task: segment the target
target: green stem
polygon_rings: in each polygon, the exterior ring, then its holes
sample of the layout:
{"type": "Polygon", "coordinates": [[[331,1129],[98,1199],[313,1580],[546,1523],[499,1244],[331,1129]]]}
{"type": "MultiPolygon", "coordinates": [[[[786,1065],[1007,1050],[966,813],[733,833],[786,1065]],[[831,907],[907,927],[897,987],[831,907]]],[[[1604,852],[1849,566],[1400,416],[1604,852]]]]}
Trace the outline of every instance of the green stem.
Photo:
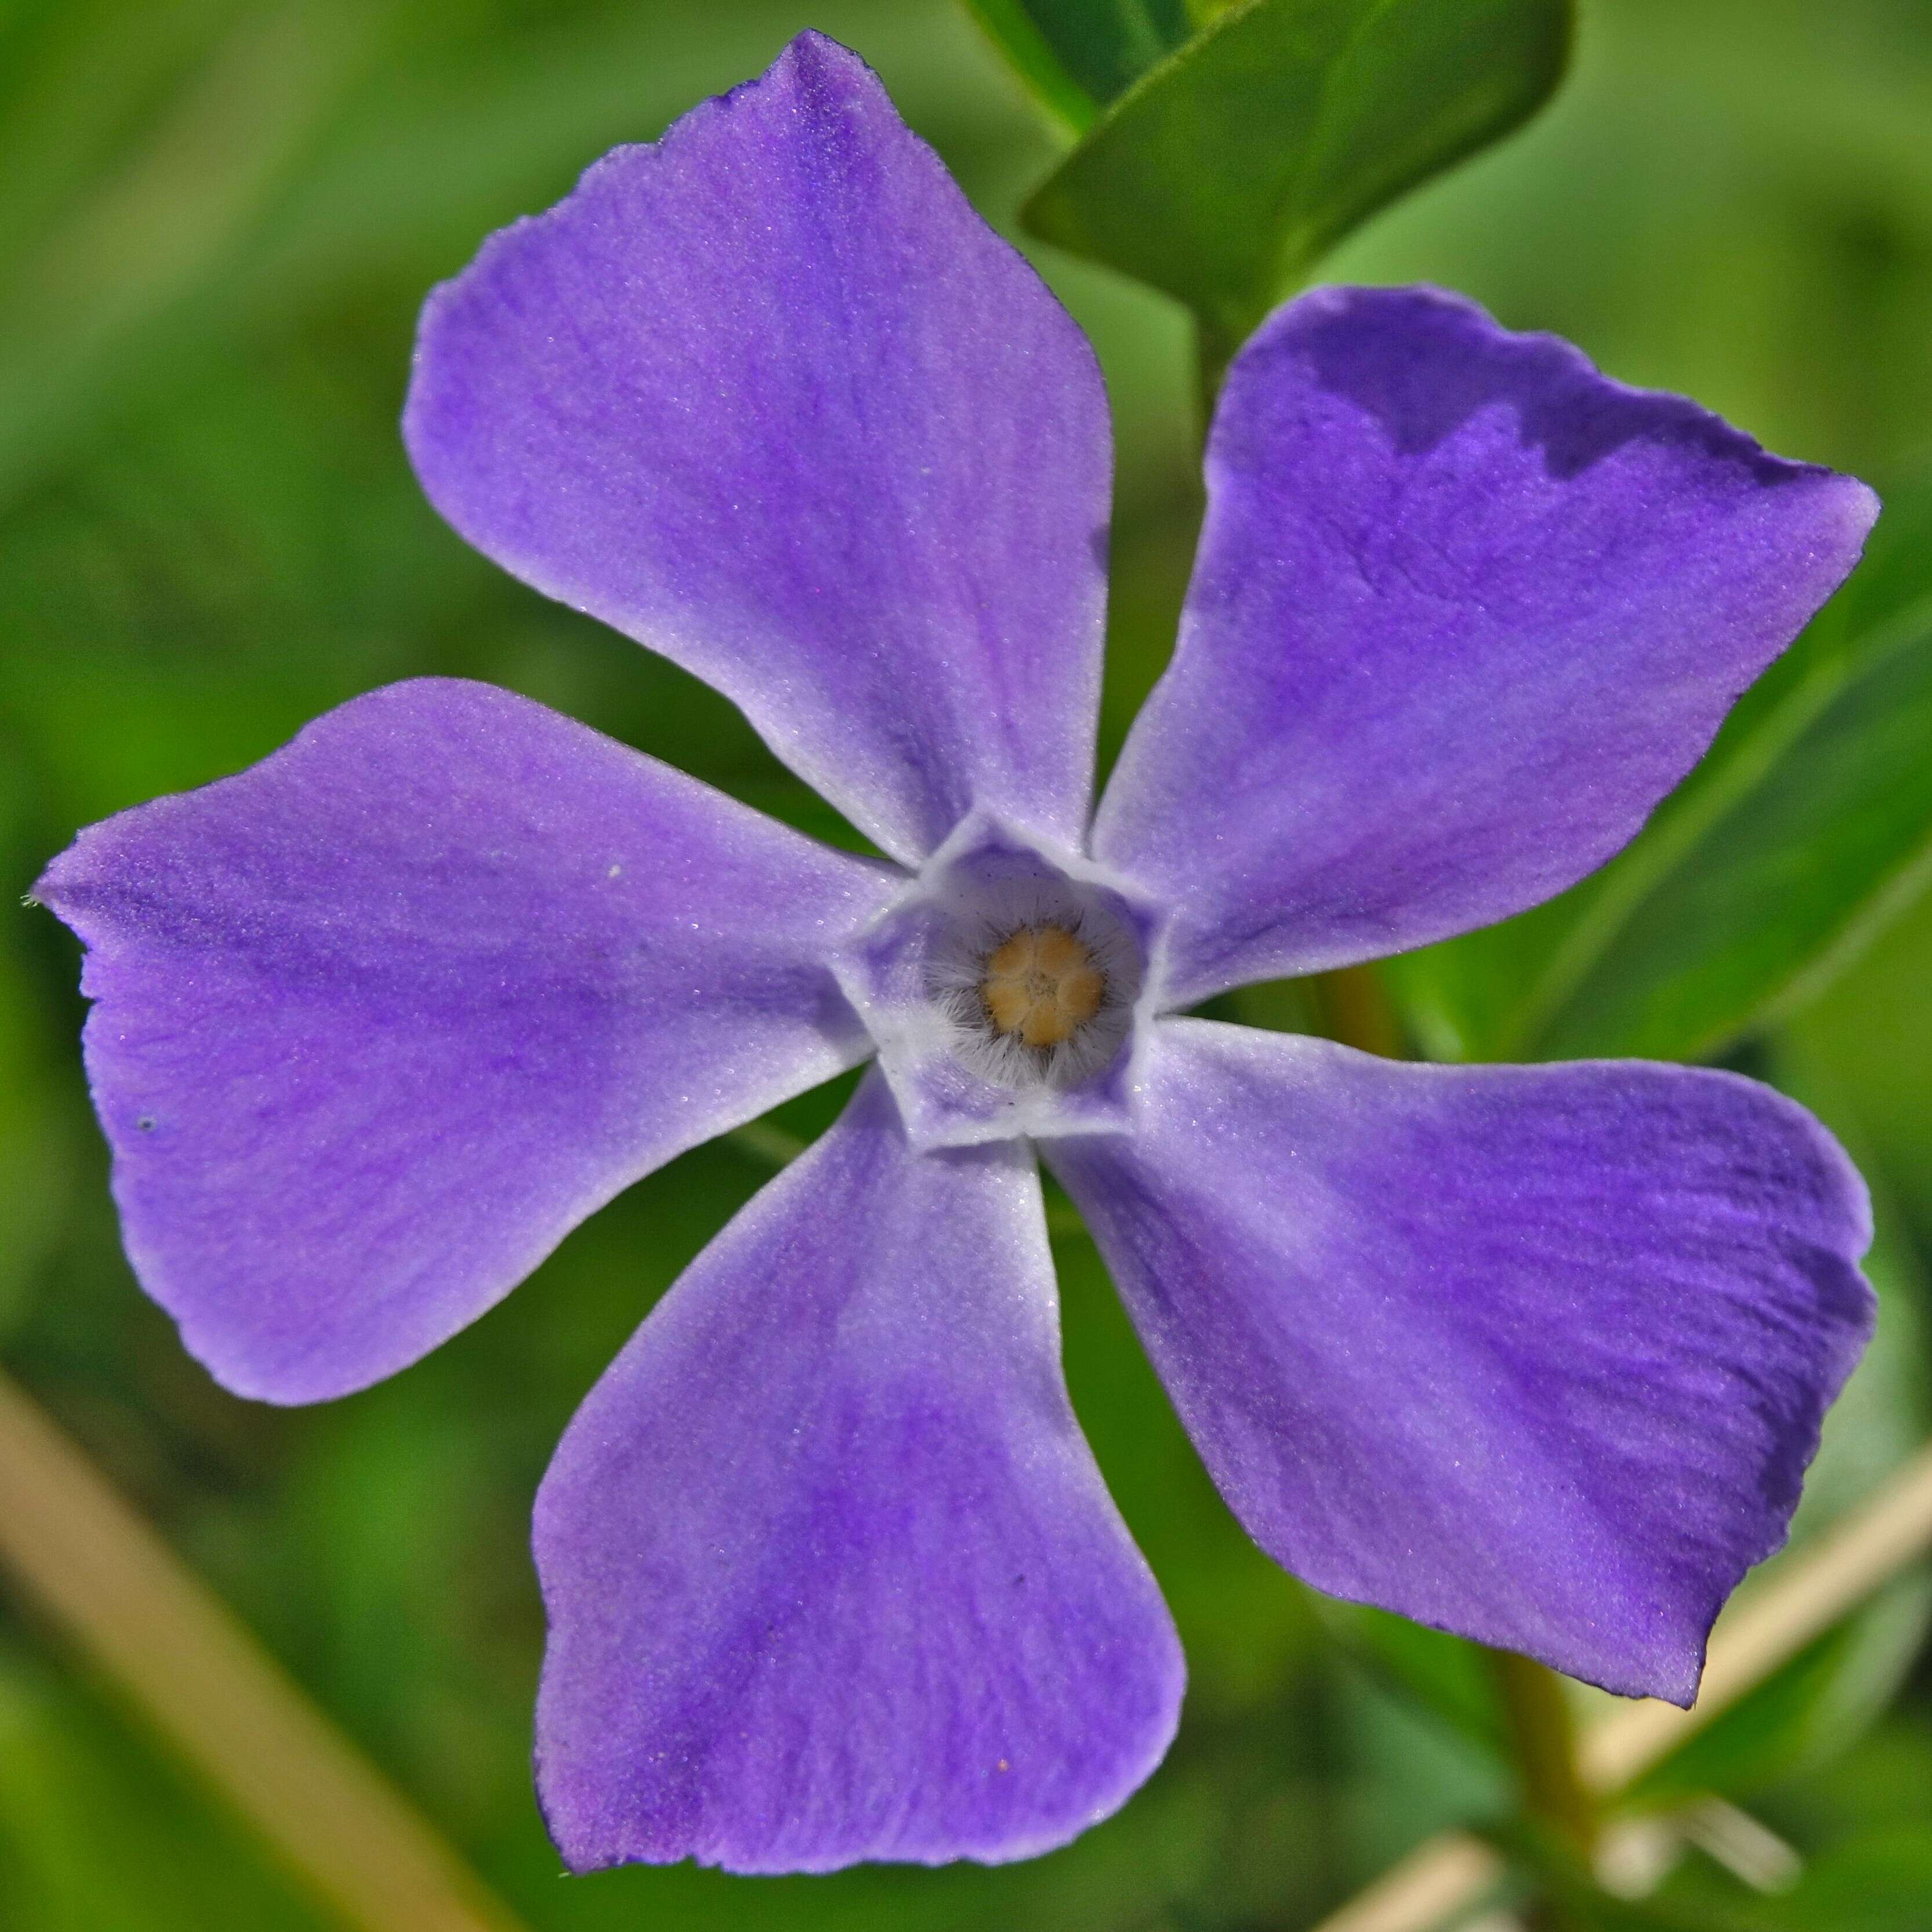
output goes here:
{"type": "MultiPolygon", "coordinates": [[[[1561,1679],[1546,1666],[1516,1653],[1498,1651],[1489,1654],[1519,1782],[1520,1804],[1525,1816],[1542,1828],[1588,1871],[1599,1830],[1597,1806],[1580,1774],[1576,1724],[1561,1679]]],[[[1545,1900],[1530,1922],[1541,1932],[1569,1932],[1573,1921],[1559,1904],[1545,1900]]]]}
{"type": "Polygon", "coordinates": [[[1196,382],[1198,430],[1204,446],[1219,393],[1229,364],[1240,345],[1240,338],[1208,318],[1197,315],[1195,320],[1196,382]]]}

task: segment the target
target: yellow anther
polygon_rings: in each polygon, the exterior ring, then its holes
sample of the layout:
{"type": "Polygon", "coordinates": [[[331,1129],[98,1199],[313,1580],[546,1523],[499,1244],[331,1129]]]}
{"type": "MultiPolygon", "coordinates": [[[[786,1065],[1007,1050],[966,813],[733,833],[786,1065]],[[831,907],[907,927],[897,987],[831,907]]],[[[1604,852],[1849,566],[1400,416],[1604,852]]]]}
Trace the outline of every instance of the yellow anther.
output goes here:
{"type": "Polygon", "coordinates": [[[1064,926],[1046,924],[1019,928],[988,956],[980,991],[986,1012],[1000,1034],[1015,1036],[1028,1048],[1049,1048],[1070,1040],[1097,1013],[1105,992],[1106,980],[1086,946],[1064,926]]]}

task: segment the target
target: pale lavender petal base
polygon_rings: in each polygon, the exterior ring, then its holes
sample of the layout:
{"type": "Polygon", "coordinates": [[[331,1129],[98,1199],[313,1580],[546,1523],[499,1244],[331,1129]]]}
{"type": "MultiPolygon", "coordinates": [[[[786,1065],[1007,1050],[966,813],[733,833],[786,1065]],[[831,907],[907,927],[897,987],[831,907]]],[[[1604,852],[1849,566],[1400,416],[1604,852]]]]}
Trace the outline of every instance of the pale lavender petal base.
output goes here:
{"type": "Polygon", "coordinates": [[[1161,1022],[1148,1055],[1144,1121],[1134,1136],[1049,1143],[1045,1154],[1086,1216],[1160,1372],[1224,1496],[1262,1546],[1315,1586],[1529,1655],[1616,1691],[1690,1702],[1712,1619],[1746,1569],[1780,1546],[1824,1414],[1870,1333],[1874,1299],[1856,1264],[1870,1237],[1864,1188],[1831,1137],[1794,1102],[1734,1075],[1638,1062],[1540,1068],[1454,1068],[1395,1064],[1324,1042],[1196,1021],[1161,1022]]]}
{"type": "Polygon", "coordinates": [[[1128,1118],[1133,1088],[1133,1037],[1155,997],[1144,962],[1159,946],[1158,916],[1076,853],[1049,853],[990,818],[976,813],[963,822],[894,905],[833,960],[833,972],[879,1048],[879,1062],[915,1149],[1118,1130],[1128,1118]],[[974,992],[985,952],[1020,926],[1045,922],[1076,932],[1108,979],[1108,998],[1088,1028],[1080,1057],[1052,1076],[989,1048],[974,992]]]}
{"type": "Polygon", "coordinates": [[[820,847],[683,776],[543,707],[483,685],[428,680],[380,690],[329,713],[251,770],[194,793],[159,800],[86,830],[34,889],[88,944],[86,1064],[108,1141],[128,1254],[146,1288],[180,1322],[187,1346],[237,1392],[279,1402],[316,1400],[367,1384],[410,1363],[500,1299],[584,1216],[650,1168],[853,1064],[869,1046],[824,963],[833,946],[891,896],[896,874],[820,847]]]}
{"type": "Polygon", "coordinates": [[[424,309],[404,430],[430,500],[468,540],[530,583],[664,653],[730,695],[778,754],[896,858],[916,863],[976,804],[1070,847],[1084,833],[1097,716],[1112,452],[1105,395],[1093,352],[1028,263],[987,228],[857,56],[809,32],[794,41],[764,78],[694,110],[656,145],[614,152],[556,208],[501,232],[424,309]]]}
{"type": "Polygon", "coordinates": [[[831,1133],[762,1192],[695,1262],[590,1396],[566,1434],[538,1496],[535,1548],[551,1624],[537,1717],[538,1786],[552,1834],[574,1868],[692,1858],[738,1871],[824,1870],[860,1860],[1010,1860],[1056,1846],[1119,1806],[1159,1762],[1175,1726],[1184,1670],[1172,1623],[1078,1431],[1061,1378],[1054,1288],[1037,1176],[1022,1143],[914,1155],[875,1069],[831,1133]]]}
{"type": "Polygon", "coordinates": [[[1094,851],[1173,907],[1168,1004],[1185,1006],[1234,984],[1388,955],[1501,919],[1550,897],[1609,858],[1702,752],[1731,705],[1851,568],[1877,507],[1853,479],[1774,458],[1690,402],[1613,384],[1558,340],[1504,332],[1473,304],[1424,289],[1320,290],[1277,311],[1236,358],[1216,412],[1207,459],[1209,507],[1174,662],[1133,728],[1096,819],[1094,851]]]}

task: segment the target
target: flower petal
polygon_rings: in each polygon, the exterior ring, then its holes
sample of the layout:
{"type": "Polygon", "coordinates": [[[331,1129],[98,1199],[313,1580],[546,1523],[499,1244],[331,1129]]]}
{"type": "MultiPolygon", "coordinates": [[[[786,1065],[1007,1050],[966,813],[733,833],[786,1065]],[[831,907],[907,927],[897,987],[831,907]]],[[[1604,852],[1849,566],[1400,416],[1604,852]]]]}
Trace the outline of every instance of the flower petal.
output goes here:
{"type": "Polygon", "coordinates": [[[759,1195],[694,1263],[592,1393],[565,1436],[538,1496],[535,1546],[551,1623],[538,1712],[538,1788],[554,1838],[574,1868],[692,1858],[738,1871],[824,1870],[865,1859],[1005,1861],[1054,1847],[1116,1808],[1159,1762],[1175,1726],[1184,1666],[1159,1592],[1108,1498],[1069,1406],[1058,1361],[1055,1298],[1036,1173],[1019,1143],[914,1154],[875,1069],[831,1133],[759,1195]]]}
{"type": "Polygon", "coordinates": [[[381,689],[328,713],[262,764],[230,779],[128,812],[82,832],[35,889],[88,944],[86,1055],[131,1261],[146,1288],[180,1322],[186,1344],[230,1388],[273,1401],[316,1400],[364,1385],[406,1365],[492,1306],[596,1206],[670,1156],[852,1064],[867,1045],[823,963],[832,944],[890,896],[892,874],[826,849],[544,707],[480,684],[428,680],[381,689]]]}
{"type": "Polygon", "coordinates": [[[1705,749],[1729,708],[1851,568],[1877,506],[1864,485],[1817,468],[1779,460],[1687,401],[1613,384],[1554,338],[1508,334],[1474,305],[1427,290],[1318,291],[1277,311],[1236,360],[1216,414],[1207,461],[1210,506],[1174,662],[1134,727],[1096,822],[1095,854],[1176,903],[1169,1004],[1183,1006],[1234,984],[1384,956],[1497,920],[1552,896],[1611,856],[1705,749]]]}
{"type": "Polygon", "coordinates": [[[529,582],[662,652],[732,697],[776,752],[895,857],[916,862],[976,803],[1071,845],[1084,836],[1097,714],[1111,456],[1104,390],[1087,343],[1023,259],[985,226],[858,57],[818,34],[796,39],[764,79],[695,109],[656,144],[614,152],[556,208],[502,232],[424,309],[404,429],[419,476],[436,506],[468,540],[529,582]]]}
{"type": "Polygon", "coordinates": [[[1828,1135],[1794,1102],[1732,1074],[1629,1061],[1527,1068],[1404,1066],[1310,1040],[1182,1019],[1157,1026],[1144,1127],[1136,1136],[1049,1144],[1048,1160],[1085,1214],[1157,1366],[1218,1485],[1258,1543],[1316,1587],[1531,1655],[1616,1691],[1690,1702],[1712,1619],[1745,1570],[1781,1545],[1822,1418],[1870,1334],[1874,1304],[1855,1264],[1870,1235],[1863,1186],[1828,1135]]]}

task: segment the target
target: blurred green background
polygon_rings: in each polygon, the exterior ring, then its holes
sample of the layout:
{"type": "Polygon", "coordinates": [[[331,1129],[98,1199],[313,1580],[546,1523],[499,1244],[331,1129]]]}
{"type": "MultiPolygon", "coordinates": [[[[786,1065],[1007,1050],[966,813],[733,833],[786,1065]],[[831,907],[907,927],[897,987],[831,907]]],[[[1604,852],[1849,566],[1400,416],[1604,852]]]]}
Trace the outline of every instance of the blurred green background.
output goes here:
{"type": "MultiPolygon", "coordinates": [[[[863,52],[990,219],[1005,228],[1055,150],[952,0],[623,0],[10,1],[0,7],[0,886],[10,908],[79,824],[253,762],[322,709],[380,682],[428,671],[485,678],[541,699],[819,832],[826,818],[722,700],[630,644],[528,592],[462,546],[421,499],[395,434],[417,304],[496,225],[556,199],[592,158],[762,68],[794,31],[818,26],[863,52]]],[[[227,1397],[183,1353],[122,1262],[78,1064],[75,948],[31,908],[0,916],[0,1356],[533,1927],[1303,1928],[1439,1825],[1496,1816],[1509,1790],[1480,1680],[1460,1646],[1313,1599],[1246,1544],[1186,1448],[1082,1237],[1058,1240],[1072,1393],[1112,1485],[1174,1607],[1192,1668],[1185,1721],[1170,1760],[1122,1815],[1060,1854],[1022,1866],[749,1882],[678,1868],[562,1881],[530,1798],[528,1718],[542,1630],[525,1543],[531,1492],[568,1414],[656,1295],[770,1170],[734,1146],[698,1151],[621,1197],[472,1330],[388,1385],[319,1410],[283,1412],[227,1397]]],[[[1780,451],[1857,471],[1909,506],[1932,446],[1932,7],[1922,0],[1591,0],[1570,81],[1529,130],[1372,222],[1324,266],[1327,279],[1437,280],[1472,292],[1510,324],[1568,334],[1618,377],[1691,393],[1780,451]]],[[[1932,1928],[1932,1674],[1924,1579],[1907,1576],[1652,1779],[1654,1802],[1712,1790],[1744,1802],[1805,1861],[1797,1889],[1767,1902],[1694,1849],[1658,1894],[1671,1922],[1904,1932],[1932,1928]]],[[[11,1932],[324,1928],[328,1921],[25,1603],[0,1587],[0,1926],[11,1932]]],[[[1835,1421],[1806,1520],[1826,1521],[1924,1438],[1931,1370],[1922,1286],[1932,1232],[1932,903],[1900,864],[1855,934],[1720,1048],[1817,1106],[1865,1164],[1880,1204],[1881,1340],[1835,1421]]],[[[1106,753],[1162,664],[1198,508],[1190,331],[1166,300],[1040,248],[1035,259],[1100,349],[1120,444],[1106,753]]],[[[1307,1010],[1292,988],[1244,995],[1239,1017],[1292,1024],[1307,1010]]],[[[1898,568],[1932,587],[1922,544],[1894,519],[1898,568]]],[[[813,1132],[838,1094],[782,1110],[789,1130],[813,1132]]]]}

